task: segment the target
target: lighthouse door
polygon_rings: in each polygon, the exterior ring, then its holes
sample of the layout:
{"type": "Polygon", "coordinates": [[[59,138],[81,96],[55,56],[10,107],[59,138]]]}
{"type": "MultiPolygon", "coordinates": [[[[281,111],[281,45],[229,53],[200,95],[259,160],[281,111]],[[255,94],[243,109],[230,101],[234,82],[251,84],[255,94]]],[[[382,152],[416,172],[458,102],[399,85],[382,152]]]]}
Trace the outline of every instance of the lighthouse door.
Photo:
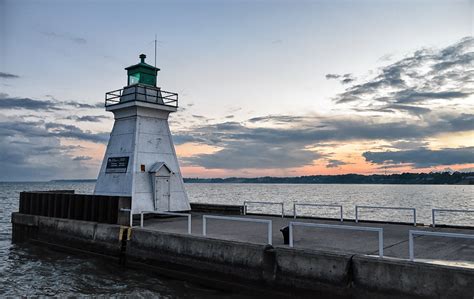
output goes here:
{"type": "Polygon", "coordinates": [[[170,209],[170,177],[168,176],[156,176],[155,179],[155,207],[160,211],[169,211],[170,209]]]}

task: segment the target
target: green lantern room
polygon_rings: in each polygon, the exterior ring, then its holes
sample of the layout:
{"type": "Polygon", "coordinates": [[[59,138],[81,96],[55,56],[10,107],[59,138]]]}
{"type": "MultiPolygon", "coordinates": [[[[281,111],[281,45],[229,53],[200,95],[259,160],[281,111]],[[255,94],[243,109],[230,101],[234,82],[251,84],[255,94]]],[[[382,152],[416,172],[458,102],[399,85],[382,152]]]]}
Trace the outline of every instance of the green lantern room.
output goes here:
{"type": "Polygon", "coordinates": [[[141,61],[138,64],[130,66],[126,68],[128,77],[128,86],[138,84],[142,84],[156,87],[157,79],[157,73],[160,69],[146,63],[145,62],[146,55],[142,53],[139,57],[141,61]]]}

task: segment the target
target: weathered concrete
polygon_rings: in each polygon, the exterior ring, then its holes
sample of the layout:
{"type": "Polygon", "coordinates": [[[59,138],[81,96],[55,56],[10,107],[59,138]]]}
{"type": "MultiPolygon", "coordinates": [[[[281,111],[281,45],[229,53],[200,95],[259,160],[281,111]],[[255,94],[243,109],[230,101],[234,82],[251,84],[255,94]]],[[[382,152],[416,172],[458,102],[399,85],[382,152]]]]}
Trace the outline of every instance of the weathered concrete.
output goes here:
{"type": "MultiPolygon", "coordinates": [[[[472,298],[474,294],[474,269],[469,269],[387,258],[382,259],[357,253],[363,249],[358,241],[348,238],[345,245],[355,242],[355,248],[329,251],[313,250],[320,247],[313,243],[307,244],[308,248],[290,248],[282,244],[283,240],[279,231],[274,231],[274,247],[265,245],[266,227],[262,225],[221,221],[212,223],[212,238],[201,236],[200,215],[194,215],[193,220],[193,235],[186,234],[184,217],[148,220],[146,228],[134,228],[130,239],[126,244],[126,254],[129,261],[148,267],[166,267],[181,273],[189,273],[212,279],[235,283],[239,281],[244,285],[249,282],[274,289],[286,290],[287,294],[296,296],[301,292],[313,292],[314,296],[322,294],[338,297],[367,298],[376,298],[389,295],[393,298],[429,297],[446,298],[472,298]],[[217,232],[229,234],[226,240],[215,238],[220,236],[217,232]],[[243,237],[247,240],[244,242],[229,239],[243,237]]],[[[13,213],[12,217],[14,236],[14,240],[30,240],[98,253],[116,257],[120,255],[119,226],[82,221],[62,219],[13,213]]],[[[270,217],[278,228],[290,219],[270,217]]],[[[394,239],[389,246],[396,247],[395,238],[401,229],[387,228],[387,231],[394,230],[394,239]]],[[[298,240],[298,246],[305,245],[304,238],[310,238],[309,234],[298,240]]],[[[334,234],[325,233],[323,239],[333,238],[334,234]]],[[[411,226],[403,226],[402,231],[409,230],[411,226]]],[[[335,239],[348,237],[335,236],[335,239]]],[[[356,239],[362,238],[355,234],[356,239]]],[[[370,248],[367,253],[373,253],[370,248]]]]}
{"type": "Polygon", "coordinates": [[[352,261],[354,270],[353,275],[354,286],[365,288],[376,292],[406,294],[410,294],[422,297],[431,298],[467,298],[472,299],[474,296],[474,270],[448,266],[444,265],[423,264],[397,259],[392,260],[386,259],[382,262],[377,258],[366,256],[354,256],[352,261]]]}
{"type": "Polygon", "coordinates": [[[349,274],[352,255],[346,254],[338,254],[327,252],[305,250],[303,249],[292,249],[281,247],[275,247],[276,257],[276,281],[280,284],[289,284],[295,287],[308,289],[331,290],[337,293],[342,294],[346,293],[350,283],[350,279],[349,274]]]}
{"type": "MultiPolygon", "coordinates": [[[[376,232],[342,230],[322,228],[316,228],[296,227],[294,235],[295,248],[354,254],[378,255],[378,237],[376,232]]],[[[408,230],[420,230],[474,234],[474,229],[446,228],[434,228],[423,226],[404,225],[398,224],[354,222],[350,221],[341,222],[332,220],[310,219],[297,219],[298,222],[307,222],[368,227],[381,227],[384,231],[384,256],[403,258],[408,258],[408,230]]],[[[456,260],[466,262],[471,261],[474,268],[474,240],[419,236],[415,236],[415,258],[420,259],[433,259],[449,261],[456,260]]],[[[208,223],[208,237],[230,240],[249,242],[259,244],[266,244],[267,226],[263,224],[210,219],[208,223]]],[[[165,232],[186,233],[187,221],[185,217],[153,218],[145,221],[145,228],[165,232]]],[[[296,221],[292,218],[286,218],[267,216],[248,215],[243,217],[272,220],[273,245],[284,245],[283,238],[280,228],[287,226],[290,221],[296,221]]],[[[192,232],[196,235],[202,235],[202,213],[193,213],[192,220],[192,232]]]]}

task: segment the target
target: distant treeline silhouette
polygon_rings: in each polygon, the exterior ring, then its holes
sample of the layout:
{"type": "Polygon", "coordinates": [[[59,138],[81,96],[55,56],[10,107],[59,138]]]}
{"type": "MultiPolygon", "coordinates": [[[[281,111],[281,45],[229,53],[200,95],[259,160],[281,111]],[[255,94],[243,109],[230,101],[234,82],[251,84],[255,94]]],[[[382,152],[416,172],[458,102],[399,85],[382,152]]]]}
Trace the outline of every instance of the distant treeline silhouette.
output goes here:
{"type": "Polygon", "coordinates": [[[408,173],[384,175],[375,174],[373,175],[348,174],[340,175],[317,175],[293,177],[272,177],[268,176],[264,177],[248,178],[228,177],[230,178],[184,178],[185,183],[250,183],[295,184],[452,184],[467,184],[474,185],[474,172],[465,173],[461,172],[432,172],[430,173],[408,173]]]}

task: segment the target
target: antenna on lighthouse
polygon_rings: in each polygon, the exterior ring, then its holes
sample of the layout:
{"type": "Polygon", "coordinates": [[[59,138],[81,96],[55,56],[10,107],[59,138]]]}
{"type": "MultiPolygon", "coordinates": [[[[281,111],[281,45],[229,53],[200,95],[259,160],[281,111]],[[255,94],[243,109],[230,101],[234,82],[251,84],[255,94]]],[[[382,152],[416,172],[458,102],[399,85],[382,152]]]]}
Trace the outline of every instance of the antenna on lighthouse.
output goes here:
{"type": "Polygon", "coordinates": [[[154,67],[156,68],[157,52],[157,36],[155,33],[154,48],[154,67]]]}

